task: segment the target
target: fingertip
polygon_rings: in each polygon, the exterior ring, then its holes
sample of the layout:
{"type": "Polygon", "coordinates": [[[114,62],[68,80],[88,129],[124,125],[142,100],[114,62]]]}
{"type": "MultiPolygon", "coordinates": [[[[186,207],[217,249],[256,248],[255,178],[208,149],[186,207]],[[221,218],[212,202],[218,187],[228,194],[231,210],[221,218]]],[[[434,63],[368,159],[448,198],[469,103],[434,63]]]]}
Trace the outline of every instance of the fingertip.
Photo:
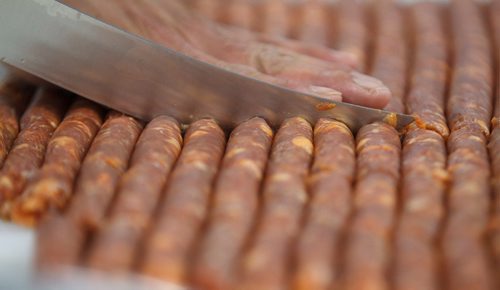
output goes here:
{"type": "Polygon", "coordinates": [[[336,101],[341,102],[343,98],[342,99],[342,94],[341,92],[331,88],[327,87],[319,86],[315,86],[313,85],[309,87],[309,91],[315,95],[319,95],[318,96],[332,101],[336,101]]]}
{"type": "Polygon", "coordinates": [[[354,71],[355,72],[351,72],[352,80],[352,84],[354,85],[350,91],[349,98],[346,97],[347,101],[353,103],[364,106],[381,109],[387,105],[391,98],[392,94],[388,87],[379,80],[373,77],[354,71]]]}

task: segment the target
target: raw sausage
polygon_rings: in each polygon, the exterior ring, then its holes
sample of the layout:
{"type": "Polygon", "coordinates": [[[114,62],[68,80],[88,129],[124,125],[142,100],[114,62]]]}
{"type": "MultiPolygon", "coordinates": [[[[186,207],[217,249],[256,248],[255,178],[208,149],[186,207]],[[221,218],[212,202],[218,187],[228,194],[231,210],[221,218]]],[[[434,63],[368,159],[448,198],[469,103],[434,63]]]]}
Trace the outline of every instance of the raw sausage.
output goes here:
{"type": "Polygon", "coordinates": [[[455,130],[472,125],[476,125],[480,127],[483,133],[487,136],[489,135],[489,124],[492,112],[492,97],[493,73],[491,51],[486,29],[481,17],[482,15],[477,4],[469,0],[464,1],[452,1],[451,12],[451,20],[452,28],[455,66],[452,75],[449,100],[447,105],[448,119],[450,130],[455,130]]]}
{"type": "Polygon", "coordinates": [[[390,261],[388,252],[389,246],[389,234],[393,225],[397,199],[400,161],[400,141],[397,130],[385,123],[375,123],[361,128],[357,135],[356,149],[357,153],[357,169],[353,207],[352,219],[349,224],[345,246],[345,266],[340,289],[352,290],[357,289],[385,289],[389,286],[386,277],[390,261]]]}
{"type": "Polygon", "coordinates": [[[326,25],[327,13],[326,4],[315,1],[308,1],[303,4],[300,10],[300,14],[299,21],[297,21],[301,24],[297,26],[297,38],[306,43],[322,45],[327,46],[329,45],[329,36],[328,25],[326,25]]]}
{"type": "Polygon", "coordinates": [[[367,52],[369,39],[368,39],[366,6],[358,1],[348,0],[340,0],[338,6],[338,21],[337,19],[338,32],[337,49],[351,53],[355,58],[359,65],[358,70],[363,71],[366,69],[367,61],[367,52]]]}
{"type": "Polygon", "coordinates": [[[103,125],[97,134],[82,164],[76,185],[74,191],[74,196],[67,210],[67,214],[84,230],[94,230],[99,227],[114,195],[119,178],[128,167],[128,162],[136,141],[142,129],[143,124],[135,119],[126,115],[112,111],[108,115],[103,125]]]}
{"type": "Polygon", "coordinates": [[[306,181],[313,152],[312,133],[311,125],[299,116],[284,121],[276,135],[267,169],[262,196],[262,206],[261,215],[248,250],[243,256],[241,270],[241,279],[235,289],[281,289],[286,286],[289,278],[292,249],[292,244],[298,235],[300,226],[300,220],[303,208],[308,200],[306,181]]]}
{"type": "Polygon", "coordinates": [[[497,88],[495,97],[496,101],[494,116],[492,120],[492,131],[488,145],[492,172],[493,206],[488,238],[491,246],[492,254],[495,264],[494,274],[497,278],[497,285],[500,285],[499,276],[500,278],[500,124],[499,120],[500,114],[500,40],[500,18],[497,16],[500,15],[500,1],[492,1],[489,12],[492,29],[495,36],[496,59],[497,69],[497,88]]]}
{"type": "Polygon", "coordinates": [[[446,146],[445,141],[441,135],[435,131],[416,128],[409,131],[404,137],[402,169],[403,175],[401,190],[402,207],[394,242],[394,289],[409,290],[437,290],[442,278],[438,260],[435,254],[435,242],[439,237],[442,221],[445,216],[445,208],[443,204],[445,197],[448,175],[446,168],[446,146]]]}
{"type": "Polygon", "coordinates": [[[273,136],[273,131],[262,118],[254,118],[238,126],[231,134],[218,176],[215,187],[214,195],[208,225],[198,249],[199,254],[194,265],[194,285],[203,289],[232,289],[239,257],[257,214],[259,199],[259,192],[273,136]]]}
{"type": "Polygon", "coordinates": [[[225,134],[215,121],[208,119],[204,119],[191,124],[186,133],[184,143],[184,147],[170,178],[169,182],[165,190],[165,196],[158,213],[156,223],[151,230],[151,234],[145,242],[145,251],[139,264],[139,271],[146,275],[176,283],[185,283],[187,279],[187,270],[192,257],[196,239],[197,239],[202,225],[206,218],[213,184],[225,146],[225,134]]]}
{"type": "Polygon", "coordinates": [[[51,139],[48,143],[43,165],[23,192],[21,196],[15,201],[12,207],[11,218],[15,222],[27,225],[34,225],[50,206],[61,209],[65,206],[72,193],[74,181],[77,173],[81,165],[81,161],[87,152],[89,146],[102,123],[103,107],[84,99],[80,98],[73,103],[64,119],[54,133],[51,139]]]}
{"type": "Polygon", "coordinates": [[[389,88],[392,93],[392,98],[385,108],[387,110],[401,113],[405,112],[403,103],[406,91],[406,78],[408,59],[408,48],[406,36],[404,17],[402,8],[397,6],[393,1],[387,0],[383,0],[374,2],[374,10],[375,26],[377,29],[374,39],[374,53],[371,74],[380,80],[389,88]]]}
{"type": "Polygon", "coordinates": [[[351,132],[343,123],[328,119],[320,119],[314,129],[314,159],[308,181],[308,186],[311,197],[309,204],[306,208],[304,227],[299,238],[295,258],[296,263],[292,281],[293,289],[299,290],[312,289],[328,289],[336,284],[341,265],[340,246],[343,233],[350,211],[350,203],[352,192],[351,185],[354,178],[355,164],[354,138],[351,132]]]}
{"type": "Polygon", "coordinates": [[[282,0],[267,0],[269,1],[264,1],[260,4],[262,7],[262,18],[263,16],[261,27],[258,27],[259,31],[271,36],[281,37],[285,37],[289,36],[290,32],[291,23],[290,22],[291,19],[289,11],[289,6],[282,0]]]}
{"type": "Polygon", "coordinates": [[[9,205],[12,200],[19,196],[27,183],[33,176],[42,164],[47,144],[57,126],[63,117],[71,98],[59,90],[46,88],[39,88],[30,106],[22,117],[20,125],[21,131],[16,139],[0,173],[0,206],[3,206],[3,214],[7,214],[10,212],[9,205]]]}
{"type": "Polygon", "coordinates": [[[130,167],[123,175],[118,186],[117,195],[111,209],[110,214],[94,238],[87,255],[87,265],[94,269],[126,273],[131,270],[141,241],[147,230],[152,225],[153,214],[160,199],[160,194],[170,172],[181,150],[182,140],[181,132],[177,121],[167,116],[161,116],[152,120],[145,128],[139,138],[130,162],[130,167]]]}
{"type": "Polygon", "coordinates": [[[448,121],[451,132],[448,142],[448,169],[451,178],[448,196],[448,216],[443,234],[442,243],[446,281],[451,289],[492,289],[492,277],[490,272],[489,259],[484,247],[483,231],[486,229],[489,216],[490,202],[490,173],[488,153],[486,147],[492,108],[492,63],[490,47],[481,13],[477,4],[472,1],[453,1],[451,7],[451,19],[454,48],[454,66],[448,103],[448,121]]]}
{"type": "Polygon", "coordinates": [[[254,30],[256,25],[255,21],[257,20],[256,13],[256,5],[250,0],[234,0],[228,1],[229,3],[224,5],[226,9],[221,21],[238,27],[250,30],[254,30]]]}
{"type": "Polygon", "coordinates": [[[442,8],[438,5],[429,3],[418,3],[408,9],[412,22],[414,41],[414,58],[409,91],[406,104],[409,114],[416,116],[418,126],[421,128],[435,131],[445,138],[449,137],[449,131],[444,114],[446,91],[449,68],[448,60],[449,50],[443,22],[441,20],[443,16],[442,8]]]}
{"type": "Polygon", "coordinates": [[[19,120],[22,113],[26,107],[34,92],[34,87],[21,80],[11,78],[3,80],[0,89],[0,159],[0,168],[1,168],[14,141],[19,131],[19,120]]]}

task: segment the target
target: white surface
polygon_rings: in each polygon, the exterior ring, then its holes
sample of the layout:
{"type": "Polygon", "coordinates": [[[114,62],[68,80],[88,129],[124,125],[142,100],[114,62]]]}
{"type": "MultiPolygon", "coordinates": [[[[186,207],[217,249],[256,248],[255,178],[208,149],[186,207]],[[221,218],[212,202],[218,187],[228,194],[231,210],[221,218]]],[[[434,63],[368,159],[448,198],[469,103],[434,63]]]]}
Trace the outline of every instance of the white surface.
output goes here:
{"type": "Polygon", "coordinates": [[[35,231],[0,221],[0,290],[85,290],[89,289],[96,290],[112,290],[116,289],[123,290],[186,290],[186,287],[176,285],[146,277],[133,275],[121,276],[112,275],[78,268],[70,268],[60,269],[56,272],[46,273],[42,275],[33,271],[33,262],[35,247],[35,231]]]}
{"type": "Polygon", "coordinates": [[[34,232],[31,230],[15,226],[11,224],[0,222],[0,289],[24,289],[26,285],[22,285],[31,280],[32,276],[32,262],[34,246],[34,232]]]}

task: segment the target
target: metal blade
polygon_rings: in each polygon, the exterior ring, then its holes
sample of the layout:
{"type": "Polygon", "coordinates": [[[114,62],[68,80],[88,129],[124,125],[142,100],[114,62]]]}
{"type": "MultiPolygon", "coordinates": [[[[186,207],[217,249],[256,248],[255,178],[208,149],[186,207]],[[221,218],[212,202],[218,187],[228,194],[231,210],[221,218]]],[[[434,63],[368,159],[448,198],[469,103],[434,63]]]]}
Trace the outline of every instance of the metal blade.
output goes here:
{"type": "MultiPolygon", "coordinates": [[[[0,0],[0,60],[14,67],[109,107],[146,120],[162,114],[169,115],[184,123],[206,117],[215,118],[223,127],[230,128],[254,116],[264,117],[272,126],[277,126],[287,117],[302,116],[312,122],[321,117],[331,117],[346,123],[354,132],[363,125],[395,115],[387,112],[344,103],[335,102],[272,85],[207,64],[107,24],[53,0],[0,0]]],[[[397,115],[397,127],[401,128],[414,120],[406,115],[397,115]]]]}

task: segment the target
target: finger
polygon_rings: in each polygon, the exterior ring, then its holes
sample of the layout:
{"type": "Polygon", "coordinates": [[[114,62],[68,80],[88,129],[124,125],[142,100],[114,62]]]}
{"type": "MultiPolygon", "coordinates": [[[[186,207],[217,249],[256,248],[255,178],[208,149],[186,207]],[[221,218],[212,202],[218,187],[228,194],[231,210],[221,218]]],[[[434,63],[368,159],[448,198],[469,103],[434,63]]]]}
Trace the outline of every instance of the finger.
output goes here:
{"type": "Polygon", "coordinates": [[[347,102],[380,109],[384,108],[390,100],[392,96],[391,91],[379,80],[373,77],[359,73],[354,70],[351,74],[352,78],[352,82],[347,82],[345,89],[343,89],[345,96],[344,100],[347,102]]]}
{"type": "Polygon", "coordinates": [[[358,59],[355,54],[351,53],[352,52],[334,50],[321,45],[311,44],[304,42],[283,38],[276,37],[272,37],[267,35],[260,35],[258,39],[263,43],[272,44],[284,48],[288,49],[295,52],[329,62],[339,62],[349,66],[355,68],[359,67],[359,63],[358,59]]]}
{"type": "Polygon", "coordinates": [[[331,88],[319,86],[316,86],[312,85],[314,86],[309,86],[305,92],[311,93],[320,97],[333,101],[342,102],[343,100],[342,93],[339,91],[331,88]]]}
{"type": "Polygon", "coordinates": [[[327,87],[311,85],[305,82],[284,78],[275,77],[261,73],[254,68],[248,66],[231,64],[219,64],[224,68],[232,71],[233,72],[257,79],[261,81],[270,83],[278,86],[283,87],[305,93],[310,95],[314,95],[328,100],[342,102],[342,94],[340,91],[327,87]]]}
{"type": "Polygon", "coordinates": [[[246,29],[223,25],[219,25],[219,32],[225,39],[233,39],[240,43],[230,50],[237,50],[243,47],[265,45],[271,45],[297,53],[316,58],[323,61],[335,63],[341,63],[350,67],[355,68],[359,67],[360,65],[358,58],[355,54],[347,51],[340,51],[328,48],[328,47],[316,44],[312,44],[304,42],[267,34],[256,33],[246,29]]]}
{"type": "Polygon", "coordinates": [[[270,46],[257,47],[251,59],[250,64],[262,73],[280,78],[293,80],[299,83],[320,86],[334,89],[342,93],[344,101],[365,106],[377,108],[383,108],[388,102],[391,96],[389,89],[380,81],[374,78],[357,72],[345,65],[337,63],[326,63],[313,58],[293,53],[270,46]]]}
{"type": "Polygon", "coordinates": [[[320,71],[312,72],[311,78],[311,83],[318,86],[322,86],[332,88],[341,92],[343,97],[343,101],[346,102],[363,106],[381,109],[385,107],[390,100],[392,96],[391,92],[383,82],[373,77],[354,71],[347,72],[343,71],[320,71]]]}

